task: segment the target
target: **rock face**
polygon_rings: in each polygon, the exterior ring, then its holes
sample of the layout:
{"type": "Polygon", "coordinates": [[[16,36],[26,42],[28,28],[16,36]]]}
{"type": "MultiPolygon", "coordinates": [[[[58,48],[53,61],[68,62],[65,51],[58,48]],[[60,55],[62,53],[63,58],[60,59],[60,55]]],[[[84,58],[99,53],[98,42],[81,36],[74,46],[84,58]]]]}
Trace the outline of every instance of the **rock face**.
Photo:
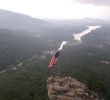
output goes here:
{"type": "Polygon", "coordinates": [[[104,99],[99,97],[98,94],[88,89],[88,88],[85,84],[81,83],[76,80],[71,78],[72,77],[60,77],[54,76],[56,77],[50,77],[47,79],[47,83],[48,95],[50,100],[104,100],[104,99]]]}

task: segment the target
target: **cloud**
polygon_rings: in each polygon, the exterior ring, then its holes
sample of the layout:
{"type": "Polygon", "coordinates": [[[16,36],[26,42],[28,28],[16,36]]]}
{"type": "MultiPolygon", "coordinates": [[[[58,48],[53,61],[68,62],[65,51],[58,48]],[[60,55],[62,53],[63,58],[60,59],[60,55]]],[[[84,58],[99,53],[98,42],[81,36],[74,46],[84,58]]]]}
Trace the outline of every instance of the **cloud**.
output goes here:
{"type": "Polygon", "coordinates": [[[75,0],[78,2],[86,4],[92,4],[97,5],[110,6],[110,0],[75,0]]]}

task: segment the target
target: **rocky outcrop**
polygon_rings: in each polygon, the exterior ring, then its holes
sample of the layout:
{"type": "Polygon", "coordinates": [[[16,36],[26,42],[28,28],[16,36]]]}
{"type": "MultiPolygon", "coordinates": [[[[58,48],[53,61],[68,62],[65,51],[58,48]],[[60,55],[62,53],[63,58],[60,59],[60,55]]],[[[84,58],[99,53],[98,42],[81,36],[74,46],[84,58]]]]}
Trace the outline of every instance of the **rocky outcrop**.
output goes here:
{"type": "Polygon", "coordinates": [[[50,77],[47,79],[47,83],[48,95],[50,100],[104,100],[104,99],[98,96],[98,94],[88,89],[88,88],[85,84],[81,83],[76,80],[71,78],[72,77],[60,77],[54,76],[56,77],[50,77]]]}

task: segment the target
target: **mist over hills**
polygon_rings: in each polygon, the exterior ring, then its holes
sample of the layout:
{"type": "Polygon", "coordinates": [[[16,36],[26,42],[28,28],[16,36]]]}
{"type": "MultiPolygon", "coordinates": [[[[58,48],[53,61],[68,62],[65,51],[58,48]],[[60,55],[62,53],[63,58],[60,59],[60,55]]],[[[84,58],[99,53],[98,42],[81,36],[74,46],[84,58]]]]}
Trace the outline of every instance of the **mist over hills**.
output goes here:
{"type": "Polygon", "coordinates": [[[12,12],[5,10],[1,10],[0,8],[0,28],[7,29],[17,30],[20,31],[35,32],[37,30],[39,33],[39,29],[44,27],[45,28],[47,24],[48,27],[48,22],[47,22],[43,20],[33,18],[29,16],[13,12],[12,12]]]}
{"type": "Polygon", "coordinates": [[[78,20],[49,20],[47,21],[31,17],[27,15],[22,14],[9,11],[0,9],[0,28],[6,29],[10,29],[25,31],[33,32],[37,31],[38,32],[42,32],[41,29],[41,27],[43,31],[43,29],[47,30],[49,26],[50,27],[55,27],[55,24],[57,27],[61,26],[59,27],[69,26],[73,26],[71,25],[77,26],[83,24],[102,24],[106,21],[98,19],[87,18],[78,20]]]}
{"type": "Polygon", "coordinates": [[[13,31],[17,31],[17,33],[17,34],[16,33],[16,32],[8,32],[11,33],[15,35],[29,35],[31,36],[40,37],[42,33],[42,35],[46,35],[45,37],[55,36],[66,37],[67,39],[68,35],[69,34],[73,34],[77,32],[79,32],[87,28],[84,26],[93,25],[104,25],[107,23],[104,21],[99,19],[95,19],[87,18],[80,20],[43,20],[35,18],[33,18],[27,15],[22,14],[9,11],[0,9],[0,29],[10,30],[13,31]]]}
{"type": "Polygon", "coordinates": [[[102,20],[88,18],[80,20],[44,20],[33,18],[29,16],[25,15],[4,10],[0,10],[0,82],[1,80],[0,87],[0,100],[48,100],[47,95],[46,87],[45,85],[47,77],[54,75],[57,71],[57,66],[53,71],[47,69],[48,64],[51,57],[51,54],[57,50],[62,41],[66,40],[70,42],[70,44],[66,45],[61,55],[61,59],[59,60],[59,64],[61,67],[61,74],[69,76],[74,77],[83,82],[89,84],[90,88],[100,93],[106,100],[110,100],[110,77],[109,73],[110,67],[110,53],[109,55],[110,47],[110,23],[102,20]],[[82,37],[82,41],[83,43],[78,45],[74,45],[73,36],[71,35],[76,33],[81,32],[86,29],[88,25],[100,25],[103,27],[88,34],[82,37]]]}

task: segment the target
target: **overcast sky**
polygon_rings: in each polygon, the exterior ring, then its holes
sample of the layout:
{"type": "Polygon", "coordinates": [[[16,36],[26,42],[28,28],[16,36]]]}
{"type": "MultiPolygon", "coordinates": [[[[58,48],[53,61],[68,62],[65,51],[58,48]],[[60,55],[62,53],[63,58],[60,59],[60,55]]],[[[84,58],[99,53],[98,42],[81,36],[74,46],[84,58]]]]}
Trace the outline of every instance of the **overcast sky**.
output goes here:
{"type": "Polygon", "coordinates": [[[0,9],[4,9],[9,10],[16,12],[17,12],[29,15],[33,17],[44,19],[80,19],[87,17],[94,18],[106,19],[110,19],[110,0],[0,0],[0,9]]]}

